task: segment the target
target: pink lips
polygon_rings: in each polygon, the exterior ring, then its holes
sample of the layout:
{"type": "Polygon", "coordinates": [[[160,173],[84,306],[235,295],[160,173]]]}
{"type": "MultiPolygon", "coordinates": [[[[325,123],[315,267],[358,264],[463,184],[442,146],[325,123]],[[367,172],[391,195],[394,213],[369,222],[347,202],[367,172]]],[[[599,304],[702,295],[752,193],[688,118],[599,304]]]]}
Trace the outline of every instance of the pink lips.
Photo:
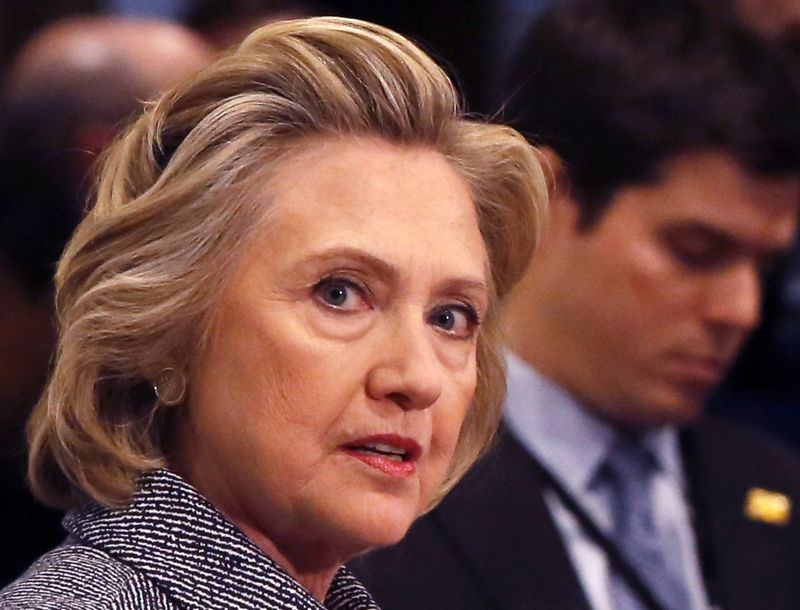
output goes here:
{"type": "Polygon", "coordinates": [[[347,444],[342,448],[344,452],[371,467],[385,474],[396,477],[404,477],[413,474],[416,470],[417,461],[422,453],[422,449],[416,441],[393,434],[385,434],[362,438],[347,444]]]}

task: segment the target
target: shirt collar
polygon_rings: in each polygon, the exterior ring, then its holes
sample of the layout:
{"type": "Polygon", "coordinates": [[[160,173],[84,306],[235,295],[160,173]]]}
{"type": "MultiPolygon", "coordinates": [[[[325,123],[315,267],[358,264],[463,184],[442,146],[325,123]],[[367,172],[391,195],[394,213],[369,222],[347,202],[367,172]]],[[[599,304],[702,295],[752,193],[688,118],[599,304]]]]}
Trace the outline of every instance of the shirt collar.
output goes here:
{"type": "Polygon", "coordinates": [[[136,493],[130,505],[122,510],[110,510],[95,503],[89,503],[67,514],[63,523],[68,531],[80,541],[102,550],[116,559],[137,569],[185,607],[198,610],[213,607],[227,607],[245,610],[322,610],[379,610],[363,587],[344,567],[335,576],[323,606],[302,586],[269,558],[189,484],[166,468],[141,474],[136,493]]]}
{"type": "Polygon", "coordinates": [[[648,432],[643,441],[648,447],[652,454],[655,458],[661,470],[665,472],[668,476],[680,482],[683,487],[682,461],[677,430],[673,427],[666,426],[654,429],[648,432]]]}
{"type": "MultiPolygon", "coordinates": [[[[508,392],[505,406],[504,419],[512,434],[530,452],[574,495],[580,496],[588,490],[617,436],[614,426],[591,412],[557,384],[543,376],[511,352],[506,352],[508,371],[508,392]]],[[[667,474],[681,480],[681,465],[676,432],[672,427],[660,427],[648,431],[643,441],[667,474]]]]}

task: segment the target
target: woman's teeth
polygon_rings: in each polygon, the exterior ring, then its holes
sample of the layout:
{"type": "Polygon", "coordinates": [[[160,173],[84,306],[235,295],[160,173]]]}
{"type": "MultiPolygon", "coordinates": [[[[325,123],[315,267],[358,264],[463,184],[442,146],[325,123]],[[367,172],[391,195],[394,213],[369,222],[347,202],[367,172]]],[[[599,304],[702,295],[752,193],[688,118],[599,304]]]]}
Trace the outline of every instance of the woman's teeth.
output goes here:
{"type": "Polygon", "coordinates": [[[403,461],[406,457],[406,452],[403,450],[387,444],[376,443],[374,444],[367,444],[363,446],[352,447],[357,451],[380,454],[394,461],[403,461]]]}

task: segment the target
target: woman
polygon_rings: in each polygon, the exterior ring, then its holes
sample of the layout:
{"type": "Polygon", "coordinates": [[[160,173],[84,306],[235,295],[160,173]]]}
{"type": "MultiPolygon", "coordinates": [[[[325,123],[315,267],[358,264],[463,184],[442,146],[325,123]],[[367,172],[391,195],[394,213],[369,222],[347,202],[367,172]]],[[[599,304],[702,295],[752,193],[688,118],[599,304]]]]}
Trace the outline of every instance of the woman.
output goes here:
{"type": "Polygon", "coordinates": [[[452,486],[487,445],[498,421],[504,381],[496,328],[498,305],[528,263],[546,199],[542,175],[532,149],[511,129],[465,120],[455,93],[443,71],[407,40],[381,27],[345,19],[321,18],[275,24],[256,31],[237,49],[155,103],[107,153],[94,206],[66,249],[56,274],[60,340],[53,377],[30,422],[30,477],[36,495],[50,504],[72,509],[64,520],[70,537],[0,595],[1,608],[375,608],[368,595],[341,564],[370,548],[393,543],[452,486]]]}

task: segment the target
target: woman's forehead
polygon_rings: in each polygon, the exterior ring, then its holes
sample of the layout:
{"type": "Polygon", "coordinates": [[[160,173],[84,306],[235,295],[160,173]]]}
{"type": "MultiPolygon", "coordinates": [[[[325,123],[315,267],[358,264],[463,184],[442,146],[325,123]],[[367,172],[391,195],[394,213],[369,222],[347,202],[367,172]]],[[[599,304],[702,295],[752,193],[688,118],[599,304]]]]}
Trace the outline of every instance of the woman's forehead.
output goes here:
{"type": "Polygon", "coordinates": [[[301,149],[280,165],[265,188],[269,193],[270,204],[269,219],[262,233],[256,237],[254,249],[277,263],[276,257],[292,264],[307,258],[320,258],[348,249],[385,261],[385,265],[399,269],[424,262],[475,283],[487,283],[486,269],[487,253],[478,225],[477,213],[466,183],[441,154],[430,149],[394,145],[378,139],[343,138],[321,142],[321,146],[301,149]]]}

